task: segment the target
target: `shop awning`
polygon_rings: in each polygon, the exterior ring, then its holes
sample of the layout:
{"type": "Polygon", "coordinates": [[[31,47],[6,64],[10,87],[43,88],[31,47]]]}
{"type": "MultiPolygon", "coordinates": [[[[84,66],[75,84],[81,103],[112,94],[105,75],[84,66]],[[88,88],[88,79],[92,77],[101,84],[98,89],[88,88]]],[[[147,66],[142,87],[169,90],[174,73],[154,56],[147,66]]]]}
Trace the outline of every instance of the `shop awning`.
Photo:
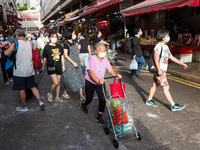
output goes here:
{"type": "Polygon", "coordinates": [[[15,20],[22,21],[24,21],[22,19],[12,15],[7,15],[7,17],[15,20]]]}
{"type": "Polygon", "coordinates": [[[97,3],[97,4],[96,8],[99,9],[106,7],[107,7],[116,3],[118,3],[124,0],[98,0],[97,3]]]}
{"type": "Polygon", "coordinates": [[[84,16],[88,14],[90,14],[96,11],[96,8],[95,7],[97,3],[93,4],[95,5],[90,6],[90,5],[85,8],[83,12],[79,14],[80,17],[84,16]]]}
{"type": "Polygon", "coordinates": [[[80,17],[78,16],[75,17],[67,19],[64,20],[65,23],[68,23],[78,19],[80,17]]]}
{"type": "Polygon", "coordinates": [[[141,14],[148,13],[158,11],[160,10],[173,9],[177,7],[183,7],[187,5],[188,6],[192,7],[199,6],[199,0],[146,0],[142,2],[130,7],[125,9],[120,12],[125,13],[125,16],[127,16],[141,14]]]}
{"type": "Polygon", "coordinates": [[[57,26],[63,26],[64,24],[64,20],[59,22],[58,21],[57,26]]]}
{"type": "Polygon", "coordinates": [[[75,14],[76,16],[76,14],[79,10],[78,9],[76,10],[71,12],[65,15],[66,19],[73,17],[75,14]]]}

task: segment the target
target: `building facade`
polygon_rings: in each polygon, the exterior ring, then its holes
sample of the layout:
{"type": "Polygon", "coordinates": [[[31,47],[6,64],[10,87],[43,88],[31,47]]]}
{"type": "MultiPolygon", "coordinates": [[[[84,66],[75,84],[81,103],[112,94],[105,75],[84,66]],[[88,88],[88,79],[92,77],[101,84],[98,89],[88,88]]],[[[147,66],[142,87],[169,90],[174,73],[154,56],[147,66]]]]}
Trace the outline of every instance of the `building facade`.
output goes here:
{"type": "Polygon", "coordinates": [[[40,14],[38,10],[28,10],[26,11],[18,12],[18,17],[22,19],[22,22],[19,23],[21,23],[21,27],[25,29],[26,33],[36,33],[34,34],[38,33],[39,29],[42,27],[40,19],[40,14]]]}
{"type": "Polygon", "coordinates": [[[17,18],[17,12],[16,1],[14,0],[0,0],[0,29],[4,29],[6,31],[12,30],[13,27],[19,26],[18,21],[21,19],[17,18]]]}

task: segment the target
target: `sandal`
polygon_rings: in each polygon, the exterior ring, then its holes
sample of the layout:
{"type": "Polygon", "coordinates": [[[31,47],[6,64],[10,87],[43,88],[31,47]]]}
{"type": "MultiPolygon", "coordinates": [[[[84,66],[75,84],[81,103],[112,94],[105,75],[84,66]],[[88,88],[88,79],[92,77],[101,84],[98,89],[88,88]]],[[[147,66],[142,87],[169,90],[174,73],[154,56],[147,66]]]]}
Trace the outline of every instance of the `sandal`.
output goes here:
{"type": "Polygon", "coordinates": [[[62,103],[63,101],[60,97],[59,99],[55,99],[56,102],[58,102],[62,103]]]}
{"type": "Polygon", "coordinates": [[[47,93],[48,101],[48,102],[52,103],[53,101],[53,97],[52,99],[49,95],[49,93],[47,93]]]}
{"type": "Polygon", "coordinates": [[[68,95],[64,95],[63,93],[63,97],[66,99],[69,99],[71,97],[68,95]]]}
{"type": "Polygon", "coordinates": [[[81,98],[83,99],[79,99],[82,101],[86,99],[87,98],[81,98]]]}

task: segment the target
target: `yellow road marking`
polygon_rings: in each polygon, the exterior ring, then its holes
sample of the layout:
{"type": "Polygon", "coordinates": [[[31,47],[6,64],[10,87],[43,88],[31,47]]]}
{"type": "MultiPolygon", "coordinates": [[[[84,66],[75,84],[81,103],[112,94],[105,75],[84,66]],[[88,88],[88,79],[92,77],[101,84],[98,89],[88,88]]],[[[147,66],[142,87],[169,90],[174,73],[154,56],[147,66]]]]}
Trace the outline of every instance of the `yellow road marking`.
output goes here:
{"type": "MultiPolygon", "coordinates": [[[[189,81],[176,77],[172,76],[168,76],[168,79],[181,83],[195,88],[200,89],[200,84],[192,82],[193,81],[189,81]]],[[[130,71],[128,70],[114,68],[115,71],[124,72],[130,73],[130,71]]],[[[153,74],[149,73],[140,73],[141,75],[148,76],[153,76],[153,74]]]]}
{"type": "Polygon", "coordinates": [[[190,81],[179,78],[174,76],[170,76],[170,77],[178,80],[187,82],[195,85],[200,86],[200,84],[190,81]]]}

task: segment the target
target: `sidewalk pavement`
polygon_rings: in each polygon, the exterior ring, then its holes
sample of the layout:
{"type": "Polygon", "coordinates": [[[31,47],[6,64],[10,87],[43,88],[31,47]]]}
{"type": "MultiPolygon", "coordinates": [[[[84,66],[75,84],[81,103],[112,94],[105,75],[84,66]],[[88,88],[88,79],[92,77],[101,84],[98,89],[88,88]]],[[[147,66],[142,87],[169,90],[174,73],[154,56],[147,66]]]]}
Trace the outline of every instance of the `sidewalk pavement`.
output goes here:
{"type": "MultiPolygon", "coordinates": [[[[183,69],[183,67],[179,67],[181,66],[171,61],[169,61],[168,71],[167,71],[168,73],[185,79],[198,83],[200,83],[200,62],[196,62],[186,63],[188,65],[188,69],[183,69]]],[[[131,54],[124,54],[124,52],[120,51],[118,51],[117,58],[118,56],[118,60],[122,60],[127,62],[131,62],[132,58],[131,60],[131,54]]],[[[146,61],[144,68],[142,69],[146,69],[146,65],[147,65],[149,58],[145,57],[145,63],[146,61]]]]}

